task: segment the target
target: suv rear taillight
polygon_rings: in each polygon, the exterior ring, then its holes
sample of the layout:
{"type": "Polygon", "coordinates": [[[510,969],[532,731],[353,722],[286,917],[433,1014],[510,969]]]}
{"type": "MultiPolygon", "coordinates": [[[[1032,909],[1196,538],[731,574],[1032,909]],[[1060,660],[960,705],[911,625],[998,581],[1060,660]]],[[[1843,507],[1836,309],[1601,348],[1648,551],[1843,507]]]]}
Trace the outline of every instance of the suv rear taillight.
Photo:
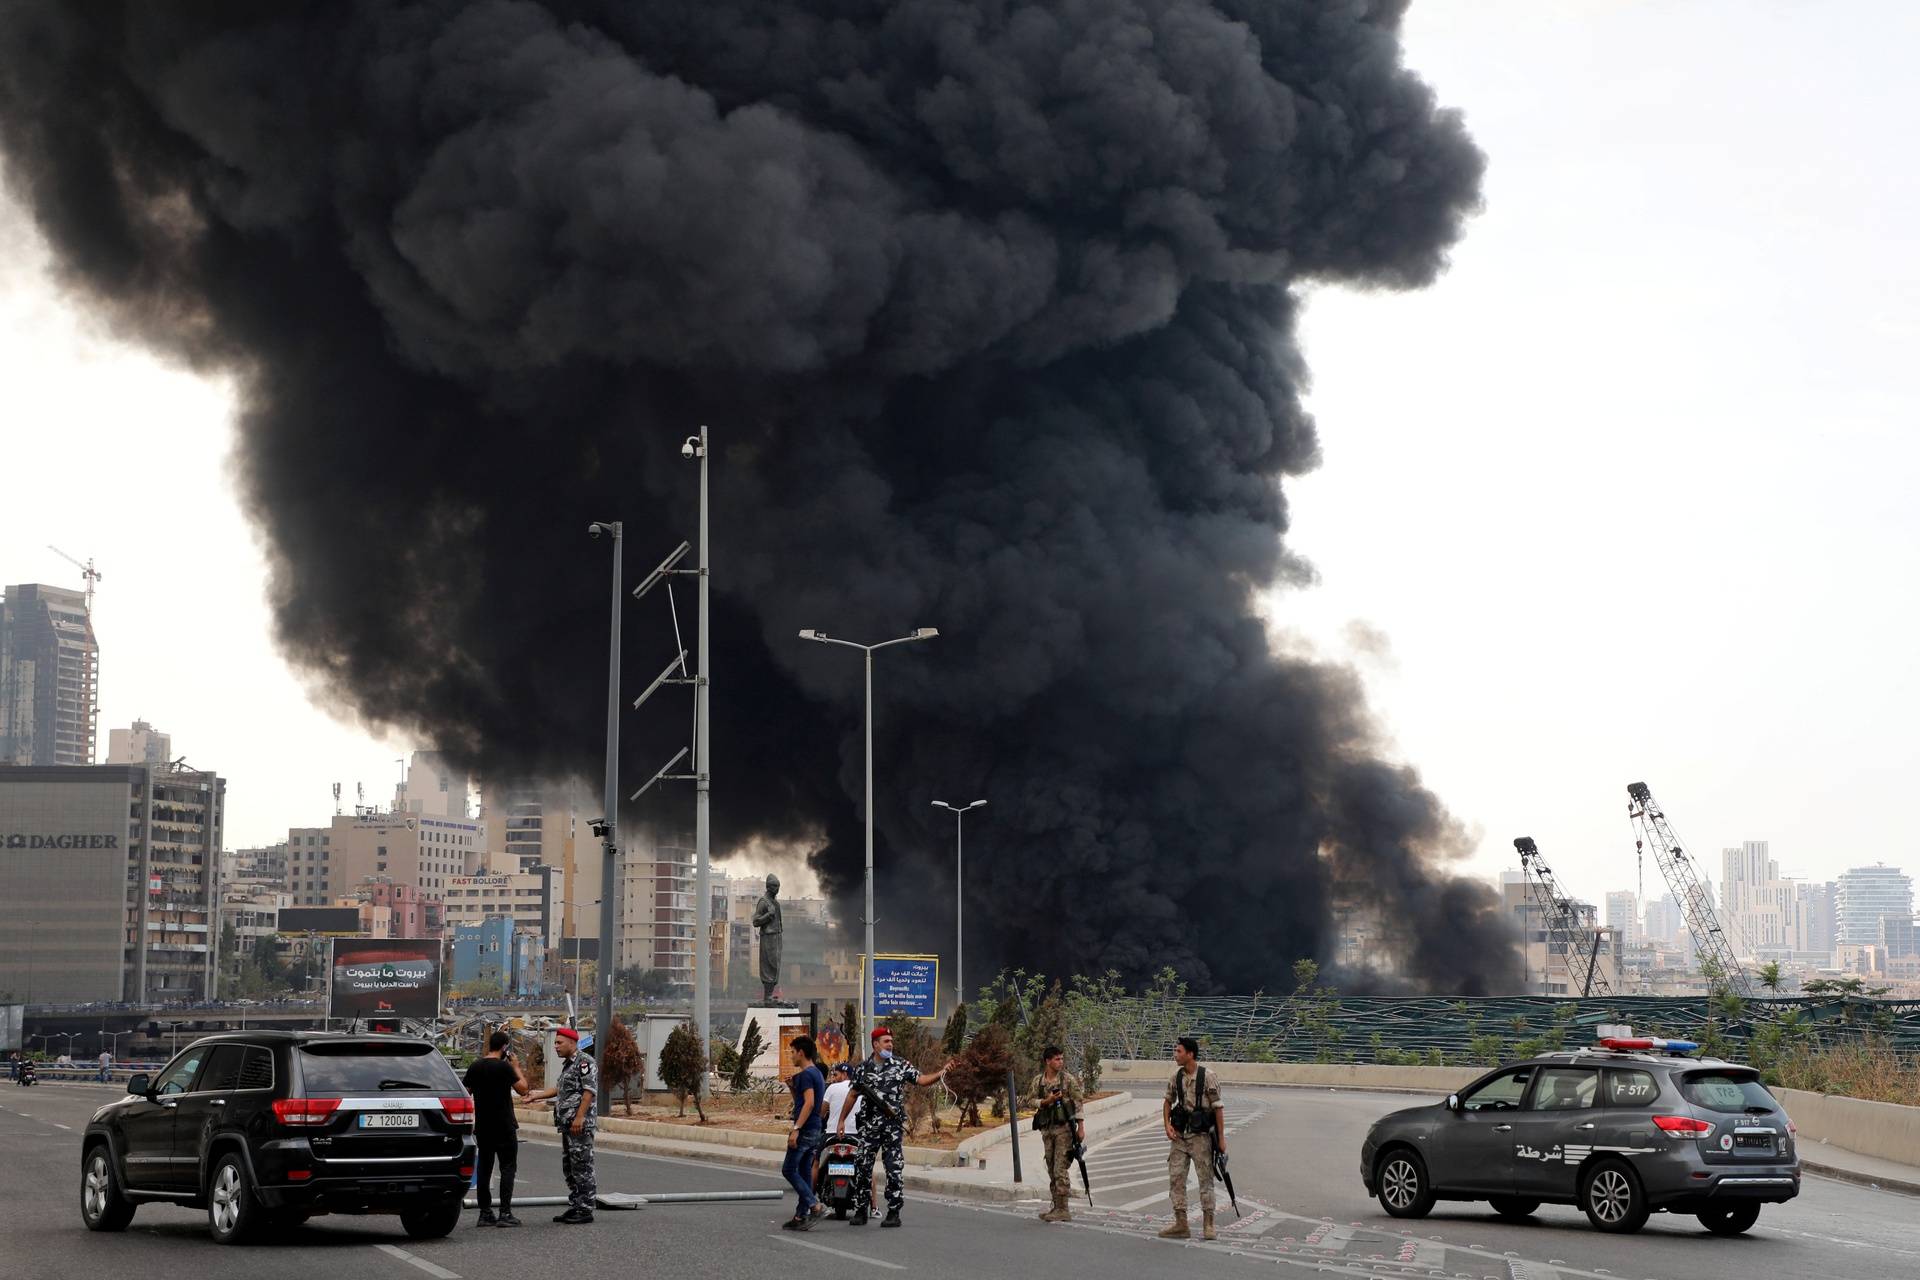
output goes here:
{"type": "Polygon", "coordinates": [[[441,1097],[440,1102],[449,1123],[457,1125],[472,1124],[476,1115],[473,1099],[469,1096],[463,1095],[458,1097],[441,1097]]]}
{"type": "Polygon", "coordinates": [[[1668,1115],[1654,1115],[1651,1120],[1660,1130],[1671,1135],[1691,1137],[1703,1136],[1712,1132],[1714,1126],[1709,1122],[1687,1117],[1668,1115]]]}
{"type": "Polygon", "coordinates": [[[291,1126],[313,1126],[325,1124],[340,1106],[343,1100],[339,1098],[288,1098],[275,1100],[271,1105],[277,1119],[283,1124],[291,1126]]]}

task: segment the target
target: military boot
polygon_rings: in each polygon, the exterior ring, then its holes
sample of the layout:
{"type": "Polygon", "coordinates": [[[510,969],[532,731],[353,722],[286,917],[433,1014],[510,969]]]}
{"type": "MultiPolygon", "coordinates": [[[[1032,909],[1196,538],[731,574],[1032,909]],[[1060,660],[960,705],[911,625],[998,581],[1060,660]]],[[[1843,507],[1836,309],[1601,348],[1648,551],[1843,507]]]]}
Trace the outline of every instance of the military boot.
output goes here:
{"type": "Polygon", "coordinates": [[[1056,1201],[1055,1215],[1054,1221],[1062,1223],[1071,1222],[1070,1201],[1070,1196],[1062,1196],[1056,1201]]]}
{"type": "Polygon", "coordinates": [[[1211,1241],[1217,1238],[1215,1225],[1214,1214],[1210,1211],[1203,1211],[1203,1239],[1211,1241]]]}
{"type": "Polygon", "coordinates": [[[1176,1216],[1169,1226],[1158,1233],[1159,1238],[1172,1239],[1190,1239],[1190,1233],[1187,1217],[1183,1214],[1176,1216]]]}

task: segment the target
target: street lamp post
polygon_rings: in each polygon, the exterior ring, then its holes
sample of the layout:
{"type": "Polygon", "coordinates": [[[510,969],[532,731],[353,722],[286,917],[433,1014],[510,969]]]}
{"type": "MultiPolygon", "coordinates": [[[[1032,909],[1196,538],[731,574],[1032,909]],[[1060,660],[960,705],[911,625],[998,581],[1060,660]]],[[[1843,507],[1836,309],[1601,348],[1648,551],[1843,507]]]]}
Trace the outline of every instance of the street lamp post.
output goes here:
{"type": "MultiPolygon", "coordinates": [[[[606,1054],[613,1016],[612,968],[615,891],[619,881],[617,830],[617,773],[619,730],[619,692],[621,635],[623,522],[595,522],[588,527],[591,536],[610,535],[613,543],[609,665],[604,773],[604,817],[593,826],[603,845],[598,982],[598,994],[594,1048],[595,1063],[603,1080],[606,1054]]],[[[609,1097],[604,1087],[595,1094],[596,1115],[606,1116],[609,1111],[609,1097]]]]}
{"type": "Polygon", "coordinates": [[[963,817],[972,809],[987,806],[987,799],[979,799],[961,807],[944,801],[934,800],[932,806],[952,811],[956,820],[956,944],[955,967],[956,1005],[965,1003],[963,975],[963,817]]]}
{"type": "Polygon", "coordinates": [[[815,629],[800,630],[801,639],[862,650],[865,657],[865,886],[864,931],[865,959],[862,982],[862,1036],[870,1036],[874,1021],[873,994],[875,908],[874,903],[873,654],[882,648],[938,637],[937,628],[923,627],[905,636],[870,645],[835,638],[815,629]]]}

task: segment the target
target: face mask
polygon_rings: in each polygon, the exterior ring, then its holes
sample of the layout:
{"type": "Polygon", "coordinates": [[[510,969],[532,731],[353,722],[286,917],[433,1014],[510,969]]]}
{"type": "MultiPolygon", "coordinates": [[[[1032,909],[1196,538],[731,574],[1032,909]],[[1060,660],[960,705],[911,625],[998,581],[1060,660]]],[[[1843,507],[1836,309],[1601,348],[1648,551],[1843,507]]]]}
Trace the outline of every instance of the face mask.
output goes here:
{"type": "Polygon", "coordinates": [[[891,1060],[893,1057],[893,1051],[889,1049],[881,1049],[878,1053],[879,1058],[883,1060],[891,1060]]]}

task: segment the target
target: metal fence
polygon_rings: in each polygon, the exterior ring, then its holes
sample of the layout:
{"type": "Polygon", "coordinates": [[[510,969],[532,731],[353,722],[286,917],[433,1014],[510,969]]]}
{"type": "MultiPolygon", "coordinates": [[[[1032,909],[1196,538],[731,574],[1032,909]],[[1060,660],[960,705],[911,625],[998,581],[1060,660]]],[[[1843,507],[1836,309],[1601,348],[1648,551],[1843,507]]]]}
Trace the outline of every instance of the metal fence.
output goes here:
{"type": "Polygon", "coordinates": [[[1341,997],[1312,998],[1140,996],[1107,1001],[1094,1016],[1074,1018],[1073,1040],[1092,1040],[1107,1059],[1165,1059],[1177,1035],[1199,1036],[1206,1056],[1224,1060],[1292,1062],[1426,1062],[1456,1064],[1590,1041],[1598,1024],[1629,1024],[1640,1034],[1699,1040],[1711,1031],[1738,1047],[1763,1028],[1786,1020],[1803,1026],[1805,1040],[1825,1046],[1873,1037],[1899,1051],[1920,1054],[1920,1001],[1892,1001],[1855,997],[1757,999],[1744,1002],[1734,1018],[1707,998],[1626,996],[1570,1000],[1547,997],[1451,998],[1341,997]]]}

